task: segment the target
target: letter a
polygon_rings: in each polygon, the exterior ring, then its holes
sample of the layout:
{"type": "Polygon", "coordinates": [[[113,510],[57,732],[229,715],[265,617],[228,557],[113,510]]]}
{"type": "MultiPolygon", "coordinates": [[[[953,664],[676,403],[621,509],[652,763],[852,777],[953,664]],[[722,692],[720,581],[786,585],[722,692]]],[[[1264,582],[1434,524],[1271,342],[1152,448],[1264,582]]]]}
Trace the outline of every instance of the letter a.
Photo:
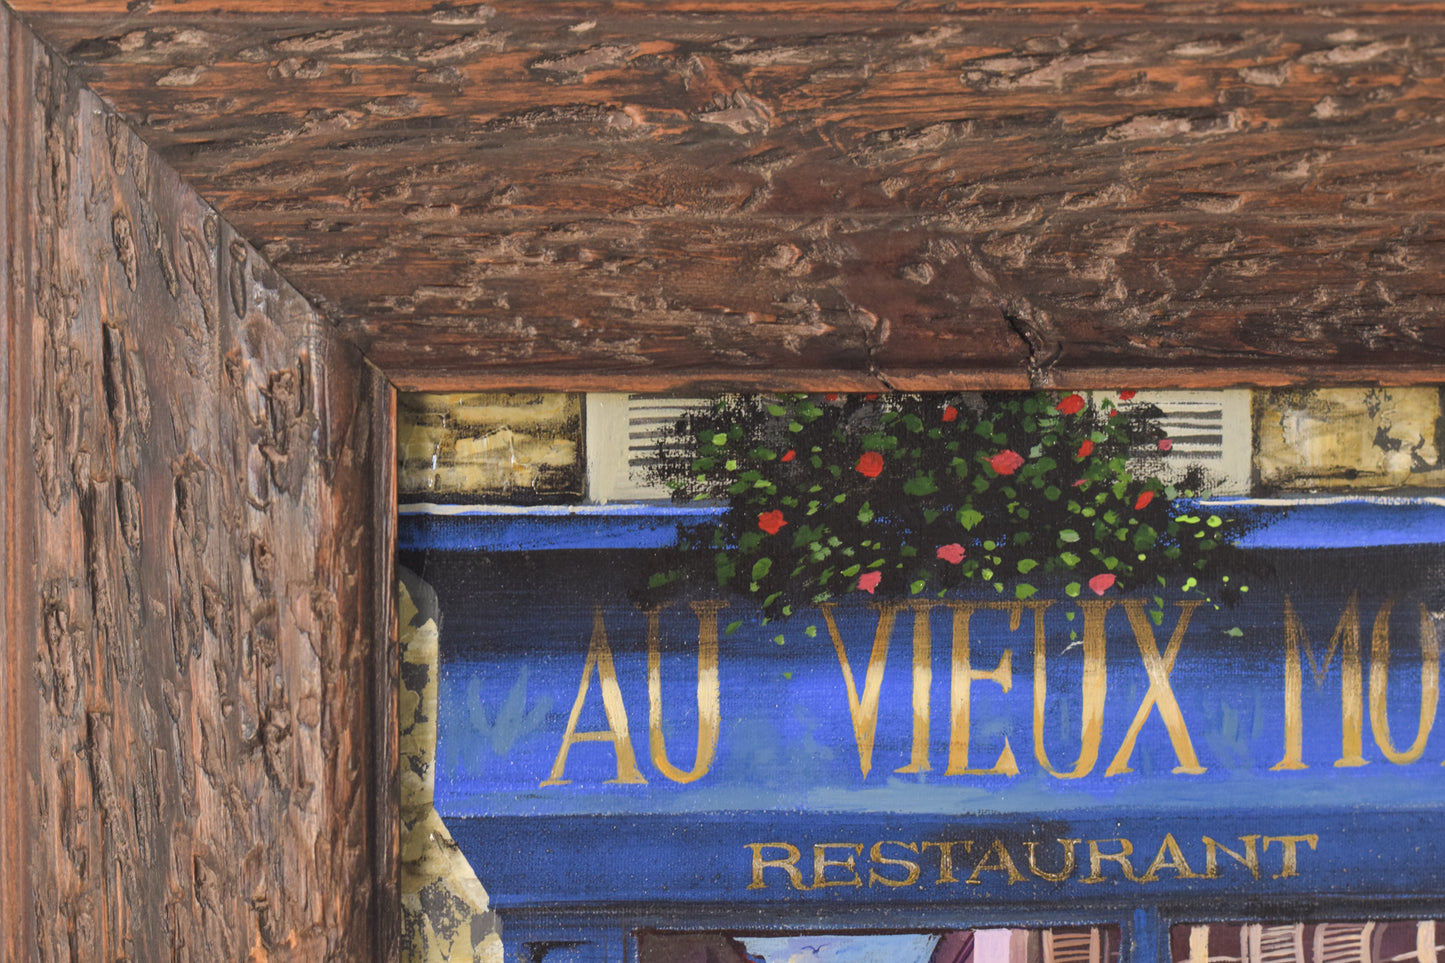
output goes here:
{"type": "Polygon", "coordinates": [[[646,780],[638,770],[630,737],[625,707],[619,687],[600,605],[594,612],[593,630],[577,696],[574,702],[560,748],[548,779],[540,783],[542,787],[567,784],[572,781],[563,777],[570,748],[577,742],[600,741],[613,743],[617,764],[617,778],[605,782],[624,784],[645,784],[646,780]],[[594,667],[598,673],[604,709],[608,730],[578,732],[576,728],[587,696],[594,667]]]}

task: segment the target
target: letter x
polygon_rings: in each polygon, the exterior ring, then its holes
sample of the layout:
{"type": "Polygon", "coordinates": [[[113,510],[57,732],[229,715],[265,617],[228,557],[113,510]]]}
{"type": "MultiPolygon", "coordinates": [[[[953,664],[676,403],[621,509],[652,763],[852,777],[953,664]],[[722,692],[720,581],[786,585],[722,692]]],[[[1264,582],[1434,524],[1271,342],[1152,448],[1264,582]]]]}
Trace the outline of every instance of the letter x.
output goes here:
{"type": "Polygon", "coordinates": [[[1151,711],[1156,709],[1164,723],[1180,765],[1172,770],[1177,774],[1199,774],[1206,771],[1198,762],[1181,711],[1171,687],[1169,677],[1193,613],[1200,601],[1179,602],[1180,614],[1164,655],[1160,656],[1152,628],[1142,600],[1127,600],[1123,604],[1140,650],[1142,660],[1150,682],[1149,688],[1118,752],[1106,771],[1106,776],[1130,772],[1129,762],[1139,734],[1151,711]]]}

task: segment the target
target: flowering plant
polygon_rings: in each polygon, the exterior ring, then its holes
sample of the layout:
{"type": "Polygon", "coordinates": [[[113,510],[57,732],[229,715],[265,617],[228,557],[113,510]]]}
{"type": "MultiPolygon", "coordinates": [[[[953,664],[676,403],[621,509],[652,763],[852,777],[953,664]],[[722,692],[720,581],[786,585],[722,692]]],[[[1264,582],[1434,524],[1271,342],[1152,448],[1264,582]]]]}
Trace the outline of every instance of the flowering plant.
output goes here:
{"type": "Polygon", "coordinates": [[[1142,449],[1169,450],[1157,409],[1140,406],[1123,411],[1107,400],[1095,406],[1079,394],[1034,392],[981,395],[798,395],[723,398],[710,410],[685,417],[663,449],[661,474],[680,500],[726,499],[728,507],[716,528],[684,530],[674,567],[651,576],[654,590],[686,577],[689,561],[705,560],[719,584],[741,588],[760,600],[768,617],[787,616],[799,604],[817,604],[849,595],[941,596],[970,583],[1011,599],[1030,599],[1046,579],[1071,597],[1139,589],[1195,591],[1214,578],[1236,523],[1216,515],[1191,511],[1177,500],[1196,497],[1197,476],[1179,487],[1131,469],[1130,455],[1142,449]]]}

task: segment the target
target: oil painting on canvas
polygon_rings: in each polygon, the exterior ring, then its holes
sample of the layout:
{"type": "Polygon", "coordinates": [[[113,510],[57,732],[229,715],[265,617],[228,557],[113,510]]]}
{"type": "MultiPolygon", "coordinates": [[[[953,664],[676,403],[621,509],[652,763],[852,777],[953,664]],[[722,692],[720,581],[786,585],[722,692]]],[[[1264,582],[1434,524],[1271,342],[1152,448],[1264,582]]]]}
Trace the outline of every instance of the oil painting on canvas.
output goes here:
{"type": "Polygon", "coordinates": [[[413,958],[576,961],[889,961],[1011,963],[1126,960],[1435,963],[1445,881],[1438,707],[1445,517],[1441,398],[1437,389],[734,395],[690,399],[621,395],[404,396],[401,524],[406,945],[413,958]]]}

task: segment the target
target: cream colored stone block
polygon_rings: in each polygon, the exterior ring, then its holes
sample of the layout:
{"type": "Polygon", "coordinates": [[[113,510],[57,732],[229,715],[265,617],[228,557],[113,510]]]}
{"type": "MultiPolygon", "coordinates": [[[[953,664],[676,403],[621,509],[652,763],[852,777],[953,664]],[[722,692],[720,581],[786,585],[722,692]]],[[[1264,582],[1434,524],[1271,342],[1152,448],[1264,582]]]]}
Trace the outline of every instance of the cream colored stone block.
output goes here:
{"type": "Polygon", "coordinates": [[[1400,388],[1335,388],[1279,390],[1260,393],[1256,399],[1256,470],[1262,486],[1291,490],[1377,489],[1413,486],[1435,487],[1445,484],[1445,470],[1437,444],[1437,427],[1442,416],[1440,391],[1430,387],[1400,388]]]}
{"type": "Polygon", "coordinates": [[[471,496],[509,500],[516,496],[581,495],[583,490],[582,441],[583,403],[580,395],[553,393],[440,395],[409,394],[398,397],[398,488],[406,495],[471,496]]]}

